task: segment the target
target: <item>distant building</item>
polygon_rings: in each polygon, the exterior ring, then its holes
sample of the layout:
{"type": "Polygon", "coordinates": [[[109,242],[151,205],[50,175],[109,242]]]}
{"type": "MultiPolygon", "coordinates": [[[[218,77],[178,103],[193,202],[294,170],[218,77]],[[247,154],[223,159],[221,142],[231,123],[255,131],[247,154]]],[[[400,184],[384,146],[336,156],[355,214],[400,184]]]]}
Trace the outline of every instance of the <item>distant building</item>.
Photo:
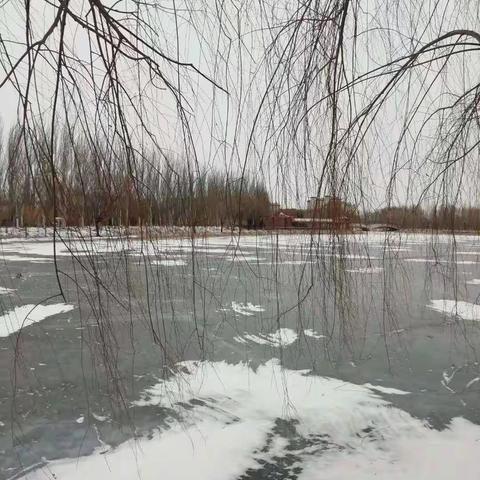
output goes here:
{"type": "Polygon", "coordinates": [[[320,218],[316,217],[310,218],[297,218],[293,219],[292,224],[293,228],[304,229],[319,231],[319,230],[326,231],[333,231],[337,232],[342,231],[348,231],[351,229],[350,218],[343,216],[332,218],[320,218]]]}
{"type": "Polygon", "coordinates": [[[270,213],[273,215],[278,214],[280,210],[280,204],[278,203],[270,203],[270,213]]]}
{"type": "Polygon", "coordinates": [[[348,217],[352,221],[358,214],[355,206],[339,198],[339,197],[327,195],[323,197],[310,197],[307,201],[307,213],[306,217],[317,218],[331,218],[348,217]]]}
{"type": "Polygon", "coordinates": [[[289,229],[293,228],[293,223],[294,217],[285,213],[281,211],[271,215],[265,219],[265,228],[274,230],[278,229],[289,229]]]}
{"type": "Polygon", "coordinates": [[[328,196],[320,197],[310,197],[307,201],[307,210],[310,211],[319,211],[323,209],[328,206],[331,202],[335,201],[336,197],[331,196],[327,195],[328,196]]]}
{"type": "Polygon", "coordinates": [[[352,213],[356,211],[352,206],[336,197],[332,196],[325,196],[323,197],[310,197],[307,202],[307,209],[280,208],[279,204],[274,203],[270,204],[270,215],[266,218],[264,223],[266,228],[271,230],[284,229],[290,229],[324,231],[351,231],[352,213]]]}

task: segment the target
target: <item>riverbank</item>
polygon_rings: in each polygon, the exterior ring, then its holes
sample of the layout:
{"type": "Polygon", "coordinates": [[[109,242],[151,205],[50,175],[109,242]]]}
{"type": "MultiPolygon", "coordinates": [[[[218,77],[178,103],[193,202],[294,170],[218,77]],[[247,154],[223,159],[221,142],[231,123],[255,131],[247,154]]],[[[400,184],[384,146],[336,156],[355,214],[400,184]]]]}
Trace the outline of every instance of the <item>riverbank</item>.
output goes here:
{"type": "Polygon", "coordinates": [[[102,228],[99,238],[93,225],[84,227],[45,227],[27,227],[23,228],[11,227],[0,227],[0,240],[13,239],[50,239],[57,236],[63,239],[114,238],[120,237],[125,238],[153,240],[168,239],[180,239],[217,237],[246,236],[307,235],[332,235],[351,236],[394,233],[399,234],[450,235],[460,235],[479,236],[480,232],[473,230],[455,230],[407,229],[394,232],[371,231],[357,230],[334,232],[326,230],[298,229],[255,229],[223,228],[216,226],[196,226],[194,230],[190,227],[184,226],[106,227],[102,228]]]}

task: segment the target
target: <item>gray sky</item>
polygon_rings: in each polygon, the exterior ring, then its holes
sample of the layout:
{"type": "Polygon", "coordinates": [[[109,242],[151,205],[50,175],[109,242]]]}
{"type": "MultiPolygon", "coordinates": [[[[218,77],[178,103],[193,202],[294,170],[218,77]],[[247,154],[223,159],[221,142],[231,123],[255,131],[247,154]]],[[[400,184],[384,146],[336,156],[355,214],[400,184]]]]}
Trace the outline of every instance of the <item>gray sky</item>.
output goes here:
{"type": "MultiPolygon", "coordinates": [[[[359,81],[365,73],[412,52],[442,33],[459,27],[480,30],[477,3],[472,1],[406,2],[358,1],[359,10],[350,10],[344,36],[342,86],[355,81],[355,86],[339,92],[336,133],[341,137],[350,128],[350,135],[336,155],[334,164],[329,156],[326,177],[322,176],[329,148],[332,114],[324,49],[329,41],[328,28],[322,41],[314,47],[316,29],[320,29],[319,12],[307,11],[295,37],[302,4],[292,0],[279,3],[248,1],[206,1],[158,2],[156,9],[146,5],[140,7],[140,17],[149,25],[138,29],[140,37],[171,57],[192,64],[228,91],[228,96],[189,67],[177,69],[156,55],[165,77],[183,92],[182,103],[190,130],[187,144],[175,100],[157,74],[152,76],[145,64],[122,58],[117,65],[124,102],[128,94],[134,108],[124,104],[130,131],[139,143],[147,143],[140,119],[162,147],[177,158],[239,173],[245,166],[247,171],[266,182],[275,201],[302,206],[307,197],[316,193],[321,179],[327,194],[329,173],[341,187],[341,193],[356,202],[365,201],[367,206],[385,205],[390,179],[394,173],[393,203],[415,201],[440,170],[453,132],[438,130],[438,124],[452,122],[443,115],[431,115],[438,109],[450,104],[478,80],[478,51],[455,56],[445,68],[442,60],[415,68],[396,85],[373,116],[368,117],[362,127],[366,133],[361,144],[354,142],[359,123],[354,120],[391,79],[392,74],[382,76],[370,75],[367,81],[359,81]]],[[[96,132],[111,132],[110,105],[95,102],[103,97],[105,67],[100,62],[98,44],[90,43],[86,31],[69,19],[65,37],[66,53],[79,61],[69,61],[78,91],[59,108],[59,119],[64,115],[64,105],[71,116],[81,98],[89,119],[87,127],[96,132]]],[[[471,202],[477,197],[478,151],[474,148],[460,168],[456,165],[444,182],[437,180],[426,199],[431,203],[437,195],[453,194],[461,182],[463,202],[471,202]]],[[[50,116],[55,82],[54,55],[38,60],[29,113],[35,118],[50,116]]],[[[0,8],[0,30],[11,60],[19,56],[25,39],[23,1],[11,0],[0,8]]],[[[17,93],[9,84],[0,89],[1,116],[7,130],[19,114],[17,93]]],[[[53,10],[44,0],[35,0],[33,9],[33,37],[39,39],[53,21],[53,10]]],[[[477,141],[478,132],[473,130],[455,146],[460,154],[477,141]]],[[[70,8],[81,18],[86,19],[85,1],[73,0],[70,8]]],[[[26,62],[17,71],[19,85],[25,89],[26,62]]],[[[116,5],[117,10],[133,9],[135,3],[127,0],[116,5]]],[[[55,32],[48,45],[55,49],[60,36],[55,32]]],[[[2,65],[7,69],[7,57],[4,49],[0,55],[2,65]]],[[[122,22],[126,15],[114,13],[122,22]]]]}

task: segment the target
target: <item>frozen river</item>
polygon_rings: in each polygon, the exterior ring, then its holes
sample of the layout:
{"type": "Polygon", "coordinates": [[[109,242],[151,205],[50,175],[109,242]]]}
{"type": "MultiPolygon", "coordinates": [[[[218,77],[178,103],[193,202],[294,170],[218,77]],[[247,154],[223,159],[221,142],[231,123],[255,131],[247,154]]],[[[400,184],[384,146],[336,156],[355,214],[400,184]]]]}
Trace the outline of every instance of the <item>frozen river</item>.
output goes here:
{"type": "Polygon", "coordinates": [[[223,237],[192,240],[63,239],[54,246],[51,239],[10,239],[0,241],[0,479],[16,478],[209,479],[426,479],[480,479],[480,368],[477,361],[480,348],[480,237],[392,233],[340,237],[298,235],[223,237]]]}

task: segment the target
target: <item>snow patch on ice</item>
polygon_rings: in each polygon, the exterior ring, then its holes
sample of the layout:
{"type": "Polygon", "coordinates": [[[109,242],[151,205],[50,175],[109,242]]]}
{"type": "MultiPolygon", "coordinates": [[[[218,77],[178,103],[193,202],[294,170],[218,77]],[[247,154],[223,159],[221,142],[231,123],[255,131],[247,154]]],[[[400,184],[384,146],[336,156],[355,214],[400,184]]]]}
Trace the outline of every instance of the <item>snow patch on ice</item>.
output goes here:
{"type": "Polygon", "coordinates": [[[450,300],[442,299],[437,300],[431,300],[430,305],[426,305],[431,309],[443,313],[451,317],[458,317],[464,320],[480,320],[480,306],[469,302],[463,301],[450,300]]]}
{"type": "Polygon", "coordinates": [[[405,262],[420,263],[443,264],[450,264],[454,263],[458,265],[474,265],[478,264],[478,262],[469,260],[458,260],[451,262],[453,261],[437,258],[408,258],[403,260],[407,261],[405,262]]]}
{"type": "Polygon", "coordinates": [[[366,267],[362,268],[352,269],[347,269],[346,272],[351,273],[371,274],[374,274],[383,272],[383,268],[381,267],[366,267]]]}
{"type": "Polygon", "coordinates": [[[92,417],[96,420],[100,422],[103,422],[107,420],[109,418],[106,416],[100,415],[93,412],[92,413],[92,417]]]}
{"type": "Polygon", "coordinates": [[[407,258],[403,260],[407,261],[405,262],[420,263],[430,263],[439,264],[441,263],[440,259],[430,258],[407,258]]]}
{"type": "Polygon", "coordinates": [[[364,386],[372,390],[380,392],[380,393],[398,395],[406,395],[410,394],[410,392],[398,389],[392,387],[388,387],[377,385],[373,385],[369,383],[365,383],[364,386]]]}
{"type": "Polygon", "coordinates": [[[281,328],[273,333],[264,334],[260,333],[258,334],[254,334],[244,333],[243,337],[234,337],[234,340],[240,343],[248,343],[248,341],[258,344],[263,345],[267,345],[273,347],[284,347],[290,345],[295,342],[298,338],[298,334],[294,330],[287,328],[281,328]]]}
{"type": "Polygon", "coordinates": [[[233,255],[235,256],[231,256],[225,257],[225,259],[234,262],[262,262],[266,260],[266,258],[261,258],[256,256],[238,255],[233,255]]]}
{"type": "Polygon", "coordinates": [[[232,301],[231,306],[233,311],[239,314],[246,316],[253,316],[255,312],[262,312],[266,310],[263,307],[259,305],[255,305],[249,302],[245,303],[237,303],[236,301],[232,301]]]}
{"type": "Polygon", "coordinates": [[[186,266],[187,262],[183,259],[164,259],[160,260],[153,260],[151,263],[155,265],[168,266],[186,266]]]}
{"type": "Polygon", "coordinates": [[[154,432],[151,438],[128,442],[106,452],[102,446],[91,456],[51,462],[25,476],[30,480],[39,480],[45,476],[73,480],[92,478],[123,480],[135,478],[154,480],[160,477],[178,480],[222,480],[238,478],[247,472],[264,479],[265,469],[282,465],[282,478],[293,477],[293,469],[300,467],[299,480],[316,480],[320,477],[331,480],[355,479],[364,480],[374,478],[394,480],[428,479],[443,480],[458,478],[472,480],[480,478],[479,445],[480,427],[460,418],[454,419],[444,431],[434,430],[426,423],[395,407],[368,388],[337,379],[312,376],[309,372],[283,369],[278,361],[270,361],[253,371],[244,364],[185,362],[179,365],[182,372],[146,390],[134,405],[175,409],[182,421],[172,419],[167,429],[154,432]],[[288,425],[288,436],[281,433],[280,425],[288,425]]]}
{"type": "Polygon", "coordinates": [[[449,480],[457,478],[464,480],[474,480],[480,477],[480,464],[478,460],[480,449],[478,440],[480,431],[479,427],[462,418],[454,418],[447,429],[440,432],[426,427],[413,427],[407,434],[401,434],[396,438],[390,437],[383,442],[383,449],[377,443],[366,442],[364,446],[354,451],[350,449],[342,453],[331,450],[321,457],[313,457],[307,462],[298,480],[317,480],[321,471],[321,477],[330,480],[342,480],[351,478],[357,480],[370,480],[374,478],[381,480],[449,480]]]}
{"type": "Polygon", "coordinates": [[[46,305],[39,305],[29,304],[16,307],[12,310],[8,311],[4,315],[0,316],[0,337],[6,337],[26,327],[39,322],[54,315],[71,311],[75,308],[73,305],[62,303],[46,305]]]}
{"type": "Polygon", "coordinates": [[[40,263],[49,263],[53,262],[53,258],[51,257],[33,257],[17,255],[4,255],[0,254],[0,261],[7,262],[17,262],[40,263]]]}
{"type": "Polygon", "coordinates": [[[0,295],[13,293],[16,290],[10,288],[2,287],[0,285],[0,295]]]}
{"type": "Polygon", "coordinates": [[[476,383],[480,381],[480,377],[475,377],[477,378],[474,378],[467,383],[465,387],[467,389],[469,388],[476,383]]]}
{"type": "Polygon", "coordinates": [[[312,338],[319,339],[326,338],[326,336],[318,333],[312,329],[305,329],[304,332],[305,335],[312,338]]]}

